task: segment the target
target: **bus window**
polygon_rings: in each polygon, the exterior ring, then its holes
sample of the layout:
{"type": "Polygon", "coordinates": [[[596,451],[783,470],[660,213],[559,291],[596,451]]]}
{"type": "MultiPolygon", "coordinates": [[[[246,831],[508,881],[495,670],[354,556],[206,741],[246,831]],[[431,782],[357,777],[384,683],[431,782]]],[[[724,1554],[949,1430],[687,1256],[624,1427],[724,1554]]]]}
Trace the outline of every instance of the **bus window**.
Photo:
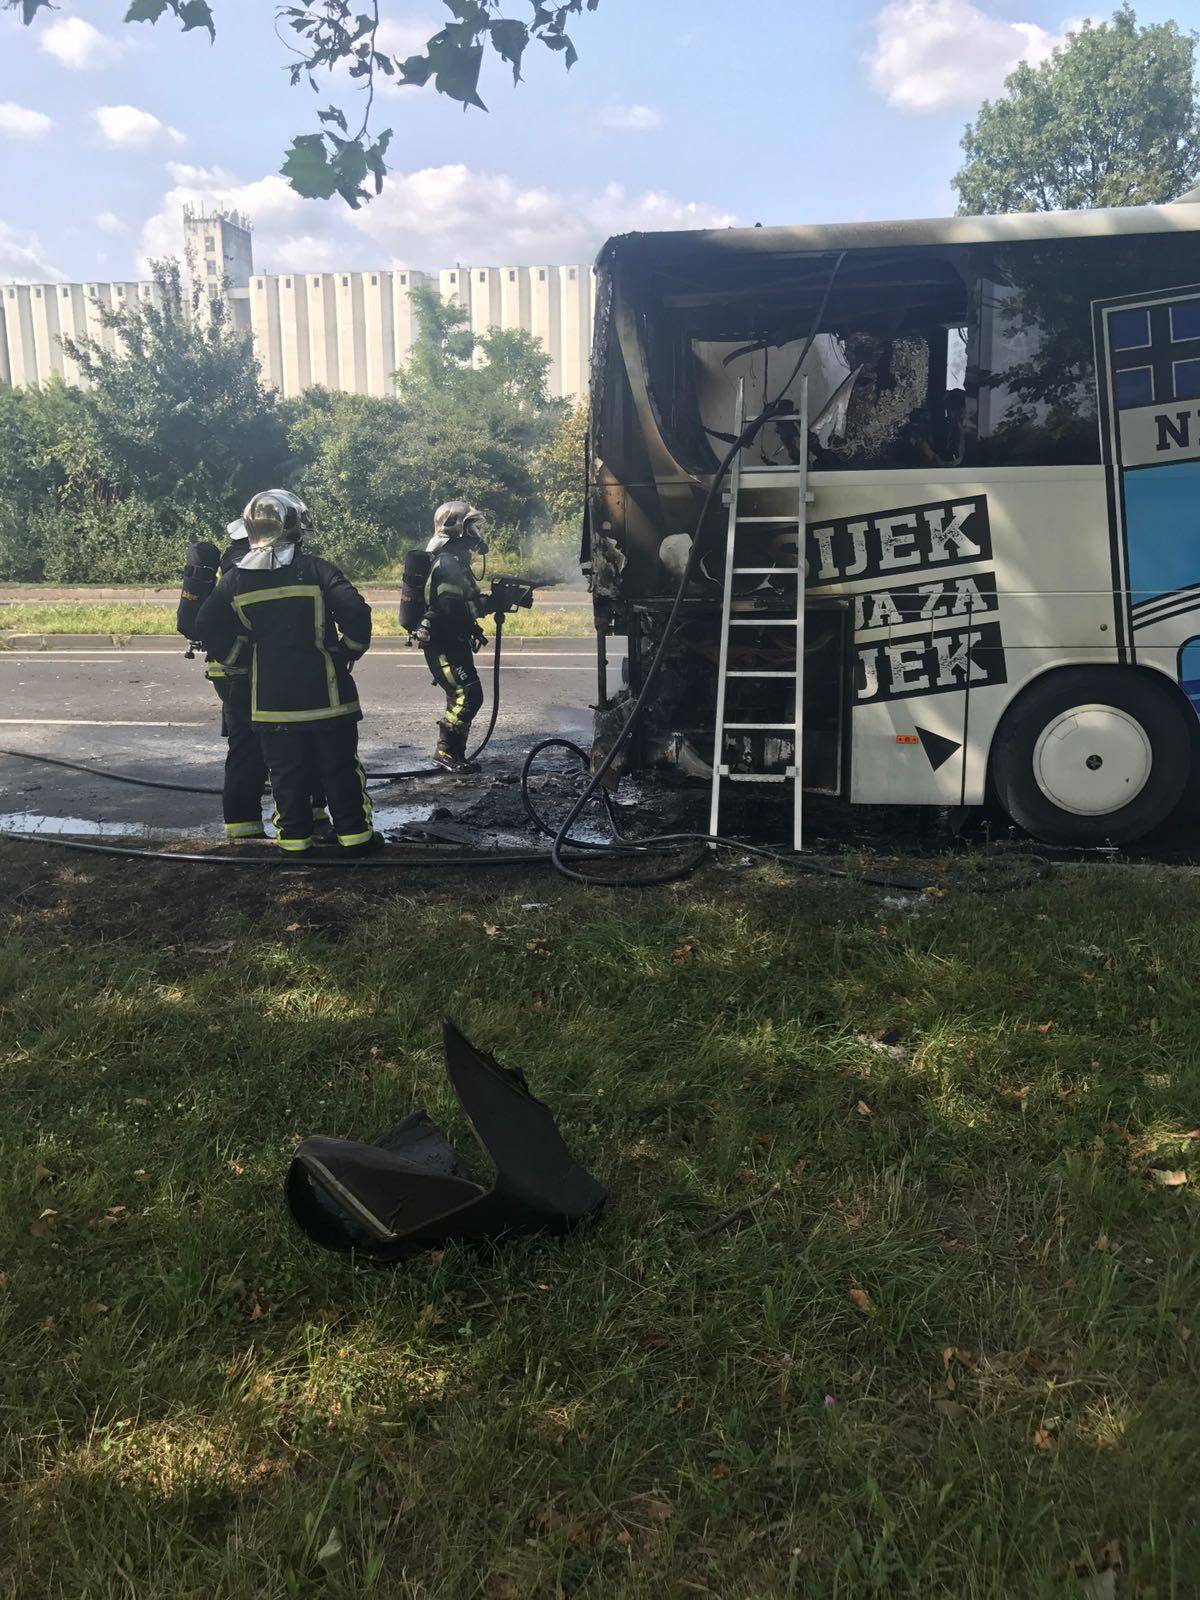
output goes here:
{"type": "MultiPolygon", "coordinates": [[[[977,402],[977,460],[984,465],[1094,464],[1100,460],[1092,316],[1093,301],[1196,282],[1197,254],[1193,233],[1148,236],[1128,235],[1038,241],[979,248],[975,291],[979,316],[978,359],[967,380],[977,402]]],[[[1139,336],[1133,320],[1116,335],[1133,343],[1139,336]]],[[[1143,379],[1134,367],[1127,381],[1132,396],[1143,379]]]]}

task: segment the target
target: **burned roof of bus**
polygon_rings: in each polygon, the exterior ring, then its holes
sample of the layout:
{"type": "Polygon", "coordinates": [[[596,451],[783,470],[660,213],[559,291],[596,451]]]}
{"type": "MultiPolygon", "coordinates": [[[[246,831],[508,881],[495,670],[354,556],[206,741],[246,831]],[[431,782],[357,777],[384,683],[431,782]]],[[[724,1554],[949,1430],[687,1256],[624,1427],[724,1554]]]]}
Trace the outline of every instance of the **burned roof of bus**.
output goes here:
{"type": "Polygon", "coordinates": [[[634,232],[609,238],[596,261],[600,269],[622,263],[646,267],[715,269],[736,262],[744,268],[747,258],[802,255],[861,250],[893,250],[913,248],[1095,237],[1129,234],[1175,233],[1200,230],[1200,203],[1196,203],[1198,191],[1191,191],[1185,200],[1162,205],[1056,212],[1038,212],[926,219],[660,232],[634,232]]]}

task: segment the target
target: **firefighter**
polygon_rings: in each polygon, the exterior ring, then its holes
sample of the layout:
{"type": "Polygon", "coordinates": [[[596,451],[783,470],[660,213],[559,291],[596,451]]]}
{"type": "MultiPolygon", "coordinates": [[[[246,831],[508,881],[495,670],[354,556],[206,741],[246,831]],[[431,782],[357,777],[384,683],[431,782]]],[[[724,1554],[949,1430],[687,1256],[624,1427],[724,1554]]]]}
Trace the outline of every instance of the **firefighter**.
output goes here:
{"type": "Polygon", "coordinates": [[[483,703],[483,692],[473,655],[487,641],[478,621],[485,612],[485,602],[471,568],[472,553],[486,554],[488,548],[480,531],[480,514],[461,498],[441,505],[435,513],[433,536],[425,549],[433,558],[429,571],[427,611],[417,635],[436,686],[445,692],[446,711],[438,723],[438,737],[433,759],[435,765],[454,773],[474,772],[478,767],[466,759],[466,746],[470,725],[483,703]]]}
{"type": "Polygon", "coordinates": [[[370,645],[372,612],[364,598],[335,566],[304,551],[301,542],[310,525],[304,504],[286,491],[272,490],[254,495],[243,515],[249,549],[222,578],[200,609],[196,624],[199,638],[225,669],[250,661],[250,720],[261,739],[275,799],[277,843],[287,852],[305,852],[314,842],[309,773],[320,776],[339,846],[358,852],[377,848],[363,770],[357,759],[357,725],[362,716],[351,670],[370,645]]]}
{"type": "MultiPolygon", "coordinates": [[[[222,705],[221,732],[227,743],[222,792],[225,838],[236,843],[265,838],[262,816],[262,796],[267,783],[267,768],[258,733],[251,723],[249,662],[227,668],[211,657],[207,660],[205,676],[213,685],[222,705]]],[[[177,631],[190,641],[197,637],[196,621],[201,606],[215,586],[218,577],[234,566],[249,550],[244,522],[240,517],[226,526],[227,548],[222,554],[210,541],[194,541],[187,546],[181,596],[177,610],[177,631]]],[[[314,776],[311,795],[314,825],[328,831],[323,790],[314,776]]]]}
{"type": "MultiPolygon", "coordinates": [[[[258,734],[250,720],[249,666],[235,664],[228,668],[209,656],[204,674],[213,685],[222,704],[221,731],[227,742],[222,794],[225,837],[237,841],[263,838],[262,797],[267,779],[267,769],[258,734]]],[[[177,630],[190,641],[197,637],[197,617],[201,607],[215,587],[218,577],[229,571],[248,550],[245,527],[240,518],[227,526],[228,546],[222,555],[210,541],[196,541],[187,546],[182,590],[177,611],[177,630]]]]}

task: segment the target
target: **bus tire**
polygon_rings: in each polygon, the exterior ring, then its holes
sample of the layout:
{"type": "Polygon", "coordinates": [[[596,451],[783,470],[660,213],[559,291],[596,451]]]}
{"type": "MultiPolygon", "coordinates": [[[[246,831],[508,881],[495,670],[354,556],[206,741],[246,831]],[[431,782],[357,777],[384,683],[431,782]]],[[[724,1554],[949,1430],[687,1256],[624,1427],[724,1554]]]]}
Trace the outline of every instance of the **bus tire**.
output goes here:
{"type": "Polygon", "coordinates": [[[1182,797],[1191,769],[1191,732],[1186,711],[1167,687],[1136,671],[1079,667],[1051,673],[1024,692],[1005,715],[992,743],[991,768],[996,795],[1009,817],[1037,839],[1050,844],[1081,845],[1129,842],[1145,835],[1167,818],[1182,797]]]}

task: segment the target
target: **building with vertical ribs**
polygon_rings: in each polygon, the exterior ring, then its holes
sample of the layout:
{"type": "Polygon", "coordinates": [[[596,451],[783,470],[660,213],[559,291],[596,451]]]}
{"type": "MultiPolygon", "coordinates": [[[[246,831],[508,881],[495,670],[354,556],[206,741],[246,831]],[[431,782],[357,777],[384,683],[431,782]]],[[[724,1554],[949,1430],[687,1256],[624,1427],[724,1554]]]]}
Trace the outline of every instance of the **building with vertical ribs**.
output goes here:
{"type": "MultiPolygon", "coordinates": [[[[430,272],[399,268],[360,271],[255,273],[251,222],[229,211],[198,212],[187,207],[183,217],[185,255],[193,283],[208,295],[224,292],[237,325],[251,330],[264,381],[288,397],[314,387],[383,396],[391,392],[392,374],[405,365],[415,335],[412,289],[431,285],[447,301],[466,307],[473,332],[482,336],[489,328],[522,329],[539,340],[550,359],[550,395],[575,400],[586,394],[595,300],[594,270],[587,264],[491,267],[458,265],[430,272]]],[[[115,335],[102,325],[97,306],[115,309],[134,300],[153,301],[160,292],[152,281],[0,284],[0,382],[17,387],[44,383],[55,373],[72,385],[82,381],[77,367],[62,348],[62,337],[87,335],[112,349],[115,335]]]]}

